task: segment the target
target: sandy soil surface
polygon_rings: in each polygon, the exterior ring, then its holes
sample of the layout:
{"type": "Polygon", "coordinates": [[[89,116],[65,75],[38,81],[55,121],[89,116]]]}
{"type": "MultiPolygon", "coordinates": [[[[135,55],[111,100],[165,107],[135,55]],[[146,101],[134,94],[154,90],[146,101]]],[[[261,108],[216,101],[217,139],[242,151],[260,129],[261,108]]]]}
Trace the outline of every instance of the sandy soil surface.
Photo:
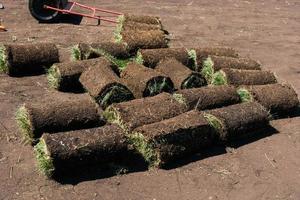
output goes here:
{"type": "MultiPolygon", "coordinates": [[[[152,199],[207,199],[211,200],[222,199],[291,199],[295,200],[300,198],[300,117],[291,118],[273,121],[272,125],[276,130],[270,133],[260,133],[262,137],[232,145],[234,147],[216,147],[191,158],[187,159],[185,163],[170,170],[160,170],[142,171],[110,177],[103,176],[97,173],[92,176],[84,176],[58,181],[48,180],[37,172],[32,147],[23,144],[14,119],[14,114],[18,106],[24,102],[41,98],[48,91],[45,75],[40,76],[20,78],[12,78],[5,75],[0,76],[0,199],[152,199]]],[[[81,0],[87,4],[94,5],[121,11],[161,16],[165,26],[172,34],[172,46],[183,46],[187,47],[215,45],[224,45],[233,47],[240,51],[242,56],[249,56],[260,61],[266,69],[274,71],[280,80],[290,82],[300,95],[300,2],[296,0],[270,0],[266,1],[256,0],[243,1],[235,0],[194,1],[190,0],[141,1],[135,0],[104,1],[98,0],[81,0]]],[[[83,19],[80,26],[66,23],[60,24],[38,24],[30,15],[27,8],[27,1],[21,0],[1,0],[6,9],[0,11],[0,16],[9,32],[0,32],[0,42],[13,42],[17,43],[44,42],[48,41],[58,43],[62,49],[62,60],[68,60],[68,47],[78,42],[92,42],[108,40],[112,37],[113,25],[94,26],[96,21],[83,19]]]]}

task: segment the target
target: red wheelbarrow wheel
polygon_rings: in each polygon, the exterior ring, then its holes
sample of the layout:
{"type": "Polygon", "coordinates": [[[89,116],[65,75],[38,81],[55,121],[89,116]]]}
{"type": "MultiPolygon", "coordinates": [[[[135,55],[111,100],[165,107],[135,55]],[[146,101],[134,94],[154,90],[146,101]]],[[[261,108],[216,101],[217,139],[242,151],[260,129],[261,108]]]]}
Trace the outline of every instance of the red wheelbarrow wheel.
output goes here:
{"type": "Polygon", "coordinates": [[[44,7],[45,5],[57,8],[63,9],[67,4],[68,0],[29,0],[29,9],[32,16],[40,22],[46,23],[53,22],[57,21],[61,13],[57,11],[53,10],[47,9],[44,7]]]}

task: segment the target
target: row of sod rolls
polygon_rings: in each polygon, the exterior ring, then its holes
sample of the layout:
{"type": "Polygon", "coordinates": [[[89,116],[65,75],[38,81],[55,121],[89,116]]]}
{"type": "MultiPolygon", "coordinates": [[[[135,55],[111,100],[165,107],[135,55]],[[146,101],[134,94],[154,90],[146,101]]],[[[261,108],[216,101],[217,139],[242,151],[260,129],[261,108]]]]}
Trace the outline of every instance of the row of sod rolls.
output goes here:
{"type": "Polygon", "coordinates": [[[31,143],[34,144],[39,137],[45,132],[52,133],[64,131],[72,130],[95,127],[103,125],[105,121],[102,116],[102,111],[99,107],[89,95],[85,94],[71,94],[56,92],[52,92],[45,96],[39,101],[26,103],[19,108],[16,113],[16,120],[21,132],[26,140],[31,143]]]}
{"type": "Polygon", "coordinates": [[[143,125],[157,122],[166,119],[171,118],[193,109],[203,110],[204,109],[216,108],[240,102],[240,98],[235,88],[230,86],[206,86],[208,87],[180,90],[173,94],[166,93],[162,93],[153,97],[148,97],[111,105],[105,110],[104,115],[107,120],[112,123],[117,124],[126,131],[132,131],[133,129],[143,125]]]}
{"type": "Polygon", "coordinates": [[[243,102],[251,102],[255,101],[261,104],[270,111],[270,112],[275,118],[287,115],[292,115],[298,111],[299,107],[299,100],[295,91],[290,85],[284,84],[268,84],[266,85],[241,86],[238,88],[238,92],[243,102]]]}
{"type": "Polygon", "coordinates": [[[17,44],[0,44],[0,72],[6,73],[12,76],[18,76],[38,74],[44,73],[46,69],[50,67],[54,63],[59,62],[59,53],[56,45],[47,43],[39,43],[35,44],[27,44],[21,45],[17,44]]]}

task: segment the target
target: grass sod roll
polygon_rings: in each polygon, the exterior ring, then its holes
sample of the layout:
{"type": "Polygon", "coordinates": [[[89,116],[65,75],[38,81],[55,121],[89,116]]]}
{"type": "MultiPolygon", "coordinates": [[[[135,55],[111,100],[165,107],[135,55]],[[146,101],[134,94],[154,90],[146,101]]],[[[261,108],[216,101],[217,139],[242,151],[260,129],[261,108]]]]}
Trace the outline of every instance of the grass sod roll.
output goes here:
{"type": "Polygon", "coordinates": [[[28,103],[24,104],[17,110],[16,115],[16,120],[22,134],[27,141],[33,144],[44,132],[53,133],[72,130],[95,127],[103,125],[105,121],[102,117],[102,111],[89,95],[85,94],[69,94],[57,92],[53,92],[46,97],[44,101],[28,103]]]}
{"type": "Polygon", "coordinates": [[[257,85],[272,84],[277,83],[277,80],[273,72],[268,71],[254,70],[243,70],[235,69],[225,68],[213,74],[211,84],[216,85],[222,85],[226,84],[235,85],[257,85]]]}
{"type": "Polygon", "coordinates": [[[122,81],[115,73],[112,69],[111,63],[105,59],[101,59],[95,66],[91,67],[82,73],[80,77],[80,82],[83,86],[102,108],[106,108],[109,105],[113,103],[117,103],[134,99],[132,92],[124,85],[122,81]]]}
{"type": "Polygon", "coordinates": [[[162,167],[177,159],[199,151],[203,148],[209,146],[212,142],[215,136],[215,131],[206,120],[200,112],[195,109],[172,118],[139,127],[133,130],[132,134],[128,135],[128,139],[149,164],[151,166],[162,167]]]}
{"type": "Polygon", "coordinates": [[[54,88],[60,91],[67,92],[82,92],[83,88],[79,80],[80,75],[87,69],[90,67],[94,66],[100,60],[97,58],[95,59],[83,60],[66,62],[62,63],[57,63],[53,65],[48,70],[47,76],[48,82],[50,88],[54,88]]]}
{"type": "Polygon", "coordinates": [[[200,73],[192,71],[174,58],[163,59],[156,67],[155,70],[159,71],[165,74],[169,77],[170,77],[174,84],[175,89],[181,89],[194,88],[201,87],[207,85],[207,83],[200,73]]]}
{"type": "Polygon", "coordinates": [[[34,147],[38,168],[42,174],[51,177],[60,172],[68,170],[74,170],[74,168],[78,168],[90,165],[95,165],[117,161],[127,150],[127,144],[126,139],[121,129],[115,125],[107,125],[96,128],[79,130],[67,132],[63,132],[52,134],[45,133],[41,138],[39,143],[34,147]]]}
{"type": "Polygon", "coordinates": [[[113,56],[114,57],[121,59],[126,59],[130,57],[129,53],[125,45],[123,44],[119,44],[111,42],[103,42],[101,43],[90,43],[92,44],[84,43],[80,43],[74,46],[71,51],[71,56],[72,60],[84,60],[93,58],[102,57],[103,56],[102,52],[106,52],[113,56]]]}
{"type": "Polygon", "coordinates": [[[127,131],[131,131],[135,128],[143,125],[152,123],[160,121],[166,119],[174,117],[184,112],[188,111],[187,106],[182,102],[178,102],[171,94],[167,93],[161,93],[161,94],[151,97],[136,99],[131,101],[114,104],[110,106],[106,109],[104,113],[104,117],[110,122],[118,125],[127,131]]]}
{"type": "Polygon", "coordinates": [[[200,110],[211,109],[217,108],[230,105],[239,103],[240,101],[239,95],[237,92],[235,87],[231,86],[223,85],[225,86],[208,86],[199,88],[185,89],[177,91],[173,94],[174,98],[175,98],[179,101],[183,102],[187,105],[189,110],[196,109],[200,110]]]}
{"type": "Polygon", "coordinates": [[[145,67],[142,65],[133,62],[128,64],[126,68],[121,72],[121,78],[126,85],[132,92],[136,98],[140,98],[149,96],[153,96],[158,94],[162,92],[172,92],[174,89],[174,85],[171,79],[167,76],[162,73],[159,72],[149,68],[145,67]]]}
{"type": "Polygon", "coordinates": [[[59,62],[59,54],[56,45],[48,43],[39,43],[35,44],[17,45],[14,44],[10,45],[6,45],[0,44],[0,71],[8,74],[11,76],[21,76],[26,75],[39,74],[45,72],[45,69],[49,67],[54,63],[59,62]]]}
{"type": "Polygon", "coordinates": [[[119,37],[115,35],[115,41],[118,43],[124,43],[127,47],[130,53],[131,52],[137,52],[137,50],[142,49],[147,49],[164,48],[168,48],[169,39],[167,35],[165,35],[163,31],[159,30],[151,30],[149,31],[123,31],[119,37]]]}
{"type": "Polygon", "coordinates": [[[157,25],[161,26],[161,22],[160,17],[154,16],[137,15],[130,14],[126,14],[124,15],[119,17],[119,21],[122,21],[126,23],[129,22],[135,22],[148,24],[157,25]]]}
{"type": "Polygon", "coordinates": [[[189,60],[191,59],[188,52],[185,48],[162,48],[158,49],[142,49],[138,51],[136,59],[137,62],[146,66],[147,67],[151,68],[155,68],[158,63],[162,60],[168,58],[175,58],[184,65],[188,66],[191,61],[189,60]]]}
{"type": "Polygon", "coordinates": [[[168,34],[169,33],[165,30],[159,25],[152,24],[148,24],[136,22],[129,21],[124,23],[121,25],[123,26],[118,29],[122,34],[122,31],[141,31],[139,30],[145,31],[156,30],[160,30],[164,32],[166,34],[168,34]]]}
{"type": "Polygon", "coordinates": [[[203,76],[205,76],[208,81],[211,81],[212,75],[217,71],[224,68],[229,68],[245,70],[261,70],[260,63],[254,60],[246,58],[237,58],[221,56],[208,56],[202,63],[202,67],[201,72],[203,76]]]}
{"type": "Polygon", "coordinates": [[[298,109],[299,105],[299,100],[295,91],[290,85],[284,84],[268,84],[266,85],[258,85],[242,87],[239,88],[238,91],[243,101],[246,102],[256,101],[264,106],[268,110],[276,117],[287,114],[292,114],[298,109]]]}
{"type": "Polygon", "coordinates": [[[267,127],[269,123],[269,113],[261,104],[254,102],[245,103],[237,104],[225,107],[212,110],[205,111],[204,115],[210,124],[215,128],[219,135],[219,139],[222,141],[228,141],[239,138],[249,136],[250,133],[254,133],[256,131],[267,127]]]}

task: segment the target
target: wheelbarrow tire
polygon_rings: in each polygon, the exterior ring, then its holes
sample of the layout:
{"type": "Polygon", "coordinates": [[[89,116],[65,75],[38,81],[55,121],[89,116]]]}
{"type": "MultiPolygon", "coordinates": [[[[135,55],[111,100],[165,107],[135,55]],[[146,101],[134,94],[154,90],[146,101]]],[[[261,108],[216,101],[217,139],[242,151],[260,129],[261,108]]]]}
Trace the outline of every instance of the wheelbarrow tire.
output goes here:
{"type": "Polygon", "coordinates": [[[62,9],[66,6],[67,2],[67,0],[29,0],[29,9],[32,16],[37,20],[42,23],[49,23],[56,22],[59,18],[61,14],[60,12],[44,8],[44,5],[47,5],[53,7],[62,9]]]}

